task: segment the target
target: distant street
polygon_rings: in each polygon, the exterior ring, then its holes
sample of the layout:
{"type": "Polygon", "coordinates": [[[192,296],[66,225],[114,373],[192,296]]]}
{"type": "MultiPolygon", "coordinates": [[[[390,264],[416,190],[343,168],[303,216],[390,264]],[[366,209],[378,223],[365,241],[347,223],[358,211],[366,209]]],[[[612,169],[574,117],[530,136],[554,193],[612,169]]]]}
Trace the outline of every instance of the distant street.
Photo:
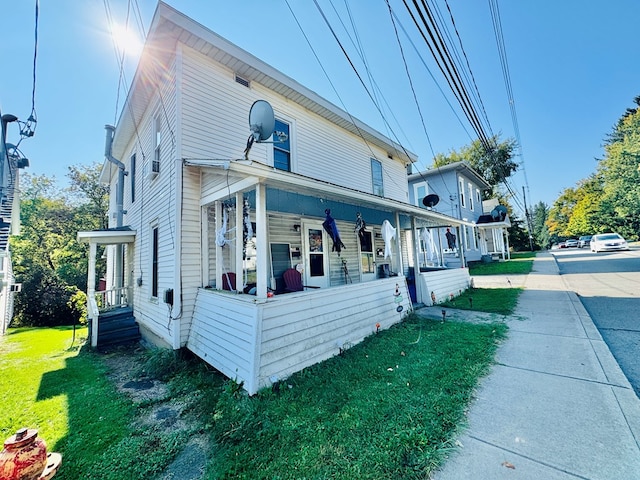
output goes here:
{"type": "Polygon", "coordinates": [[[633,247],[630,252],[591,253],[587,248],[579,249],[573,248],[553,251],[566,284],[567,288],[577,293],[611,351],[639,397],[640,395],[640,250],[633,247]]]}

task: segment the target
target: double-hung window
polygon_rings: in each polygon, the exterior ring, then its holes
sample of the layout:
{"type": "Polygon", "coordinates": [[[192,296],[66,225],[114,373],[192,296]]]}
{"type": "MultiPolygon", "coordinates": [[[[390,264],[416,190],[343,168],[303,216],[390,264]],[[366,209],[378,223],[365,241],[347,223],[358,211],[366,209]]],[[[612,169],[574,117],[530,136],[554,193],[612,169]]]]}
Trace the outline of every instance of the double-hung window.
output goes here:
{"type": "Polygon", "coordinates": [[[135,203],[135,193],[136,171],[136,155],[134,152],[130,158],[130,177],[131,199],[131,203],[135,203]]]}
{"type": "Polygon", "coordinates": [[[153,139],[154,145],[154,154],[152,164],[152,172],[156,174],[160,172],[161,145],[161,119],[160,115],[157,115],[154,120],[154,135],[153,139]]]}
{"type": "Polygon", "coordinates": [[[376,159],[372,158],[371,161],[372,183],[373,188],[372,190],[374,195],[384,196],[383,174],[382,165],[380,161],[376,159]]]}
{"type": "Polygon", "coordinates": [[[419,206],[425,206],[422,202],[424,198],[428,195],[428,184],[425,182],[422,183],[414,184],[415,204],[419,206]]]}
{"type": "Polygon", "coordinates": [[[461,177],[459,177],[459,184],[460,204],[461,208],[466,208],[466,203],[464,185],[464,179],[461,177]]]}
{"type": "Polygon", "coordinates": [[[273,136],[274,145],[274,168],[286,171],[291,171],[291,152],[290,125],[277,119],[275,121],[275,132],[273,136]],[[282,138],[285,141],[281,141],[282,138]]]}

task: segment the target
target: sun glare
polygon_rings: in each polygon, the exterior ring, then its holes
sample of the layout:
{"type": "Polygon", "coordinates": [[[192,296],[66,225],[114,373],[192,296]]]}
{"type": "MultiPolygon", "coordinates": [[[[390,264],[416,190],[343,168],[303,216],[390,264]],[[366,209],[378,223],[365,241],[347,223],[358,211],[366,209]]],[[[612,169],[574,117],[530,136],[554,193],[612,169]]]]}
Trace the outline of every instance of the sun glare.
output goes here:
{"type": "Polygon", "coordinates": [[[118,51],[128,56],[136,56],[140,54],[142,50],[143,44],[135,32],[124,26],[117,24],[113,24],[112,29],[112,37],[118,51]]]}

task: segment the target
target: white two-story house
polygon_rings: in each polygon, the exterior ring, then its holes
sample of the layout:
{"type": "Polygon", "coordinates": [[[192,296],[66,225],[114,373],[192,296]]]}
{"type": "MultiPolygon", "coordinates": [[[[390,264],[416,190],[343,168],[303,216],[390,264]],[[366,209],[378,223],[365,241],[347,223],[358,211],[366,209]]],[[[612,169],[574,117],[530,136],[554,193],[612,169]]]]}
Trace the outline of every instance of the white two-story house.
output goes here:
{"type": "MultiPolygon", "coordinates": [[[[418,233],[422,227],[446,225],[457,228],[462,222],[449,214],[426,210],[410,204],[406,170],[416,156],[282,73],[160,1],[153,19],[140,62],[116,129],[108,128],[102,180],[111,184],[110,230],[78,233],[79,240],[90,244],[89,297],[93,346],[100,343],[102,309],[129,306],[145,340],[173,349],[187,348],[252,393],[310,365],[330,357],[381,328],[388,328],[413,308],[406,279],[410,263],[416,262],[418,233]],[[264,142],[250,142],[249,115],[257,101],[273,109],[275,134],[264,142]],[[95,252],[100,244],[107,245],[108,267],[105,291],[95,290],[95,252]],[[299,290],[288,284],[297,277],[299,290]]],[[[424,303],[446,296],[451,287],[466,289],[470,280],[466,268],[446,273],[447,289],[438,290],[439,274],[416,282],[417,300],[424,303]]]]}

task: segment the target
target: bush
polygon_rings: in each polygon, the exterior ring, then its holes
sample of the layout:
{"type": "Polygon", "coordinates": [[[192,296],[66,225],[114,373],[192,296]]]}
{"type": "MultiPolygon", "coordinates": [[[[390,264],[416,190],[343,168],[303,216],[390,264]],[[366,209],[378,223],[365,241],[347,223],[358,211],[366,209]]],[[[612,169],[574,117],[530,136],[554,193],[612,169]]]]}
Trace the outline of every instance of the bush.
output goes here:
{"type": "Polygon", "coordinates": [[[83,309],[78,304],[79,299],[75,296],[79,294],[77,287],[69,287],[56,275],[38,266],[33,266],[29,275],[22,279],[22,291],[15,296],[13,326],[52,326],[71,325],[82,320],[83,309]]]}

